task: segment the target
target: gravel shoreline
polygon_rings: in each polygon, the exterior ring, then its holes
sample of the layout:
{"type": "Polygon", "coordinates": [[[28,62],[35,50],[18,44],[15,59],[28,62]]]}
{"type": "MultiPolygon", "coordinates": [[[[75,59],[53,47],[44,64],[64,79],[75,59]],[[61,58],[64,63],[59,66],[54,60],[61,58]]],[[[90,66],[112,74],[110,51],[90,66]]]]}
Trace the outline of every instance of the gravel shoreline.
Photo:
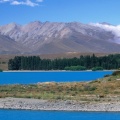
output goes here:
{"type": "Polygon", "coordinates": [[[20,98],[0,98],[0,109],[11,109],[28,110],[48,110],[53,111],[51,110],[56,111],[101,111],[120,112],[120,102],[101,102],[103,103],[95,102],[88,102],[78,101],[68,100],[64,101],[60,100],[53,101],[45,100],[32,99],[20,98]]]}

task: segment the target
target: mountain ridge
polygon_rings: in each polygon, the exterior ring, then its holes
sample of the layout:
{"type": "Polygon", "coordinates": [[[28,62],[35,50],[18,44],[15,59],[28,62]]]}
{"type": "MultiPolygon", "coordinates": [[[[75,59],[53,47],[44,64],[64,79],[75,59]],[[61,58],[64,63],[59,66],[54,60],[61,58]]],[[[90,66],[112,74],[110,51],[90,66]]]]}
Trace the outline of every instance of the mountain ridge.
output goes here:
{"type": "MultiPolygon", "coordinates": [[[[114,27],[110,24],[103,22],[105,23],[89,24],[83,24],[79,22],[72,22],[68,23],[58,22],[51,22],[47,21],[47,22],[34,21],[29,23],[25,25],[19,25],[15,23],[8,24],[3,26],[0,26],[0,39],[2,39],[0,42],[1,46],[5,46],[3,42],[6,36],[15,43],[14,44],[14,45],[9,48],[11,52],[10,54],[14,53],[16,51],[20,51],[17,53],[22,54],[26,54],[24,53],[33,54],[49,54],[71,52],[92,52],[97,53],[104,52],[102,53],[114,52],[118,52],[120,51],[119,36],[116,36],[115,32],[112,31],[113,30],[115,31],[115,25],[114,27]],[[108,26],[114,28],[109,30],[104,27],[108,26]],[[14,48],[16,45],[16,48],[11,51],[12,47],[14,48]]],[[[9,54],[8,50],[3,53],[9,54]]],[[[1,50],[0,54],[1,54],[3,50],[1,47],[0,51],[1,50]]],[[[7,42],[8,47],[10,43],[7,42]]]]}

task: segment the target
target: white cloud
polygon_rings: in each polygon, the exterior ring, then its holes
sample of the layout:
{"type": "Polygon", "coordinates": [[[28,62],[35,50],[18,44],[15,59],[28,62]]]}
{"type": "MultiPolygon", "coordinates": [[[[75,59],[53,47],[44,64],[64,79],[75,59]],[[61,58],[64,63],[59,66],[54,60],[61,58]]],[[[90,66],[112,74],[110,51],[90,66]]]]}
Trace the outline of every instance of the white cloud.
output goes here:
{"type": "Polygon", "coordinates": [[[10,3],[13,5],[18,5],[23,4],[23,2],[13,1],[10,3]]]}
{"type": "Polygon", "coordinates": [[[115,26],[111,25],[104,24],[96,23],[91,23],[91,25],[98,27],[105,30],[106,31],[111,32],[115,35],[115,39],[114,40],[116,41],[113,41],[120,44],[120,25],[115,26]]]}
{"type": "Polygon", "coordinates": [[[31,2],[30,0],[26,0],[25,2],[21,1],[12,1],[11,4],[14,5],[24,5],[31,6],[32,7],[40,5],[39,4],[31,2]]]}
{"type": "Polygon", "coordinates": [[[44,1],[42,0],[36,0],[36,2],[32,2],[32,0],[0,0],[0,3],[4,3],[8,2],[12,5],[25,5],[33,7],[35,6],[39,6],[39,3],[44,1]]]}
{"type": "Polygon", "coordinates": [[[9,2],[12,0],[0,0],[0,3],[9,2]]]}

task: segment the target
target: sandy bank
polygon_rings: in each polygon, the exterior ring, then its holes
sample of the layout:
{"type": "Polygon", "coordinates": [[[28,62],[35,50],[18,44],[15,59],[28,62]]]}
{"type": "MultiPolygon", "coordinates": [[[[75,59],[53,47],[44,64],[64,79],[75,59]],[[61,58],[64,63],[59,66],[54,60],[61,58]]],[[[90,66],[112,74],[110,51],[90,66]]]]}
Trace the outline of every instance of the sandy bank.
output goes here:
{"type": "Polygon", "coordinates": [[[55,101],[41,100],[35,99],[13,98],[0,98],[0,109],[16,109],[33,110],[53,110],[60,111],[58,110],[63,111],[118,111],[116,112],[120,111],[120,102],[110,102],[106,103],[102,102],[103,103],[94,102],[88,103],[90,102],[70,101],[72,100],[63,101],[59,100],[55,101]]]}

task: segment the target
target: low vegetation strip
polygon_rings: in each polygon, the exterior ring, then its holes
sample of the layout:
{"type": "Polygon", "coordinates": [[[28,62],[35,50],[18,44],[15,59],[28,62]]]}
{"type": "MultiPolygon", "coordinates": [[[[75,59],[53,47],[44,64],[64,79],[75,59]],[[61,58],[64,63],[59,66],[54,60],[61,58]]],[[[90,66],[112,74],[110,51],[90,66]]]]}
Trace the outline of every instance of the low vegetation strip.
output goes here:
{"type": "Polygon", "coordinates": [[[120,101],[120,80],[117,79],[120,79],[120,71],[116,71],[110,76],[108,75],[101,79],[95,81],[87,82],[83,82],[65,83],[58,83],[50,82],[34,84],[26,85],[17,84],[15,85],[1,85],[0,88],[0,97],[3,98],[7,97],[22,98],[32,98],[48,100],[68,100],[87,101],[107,101],[105,102],[112,101],[120,101]]]}

